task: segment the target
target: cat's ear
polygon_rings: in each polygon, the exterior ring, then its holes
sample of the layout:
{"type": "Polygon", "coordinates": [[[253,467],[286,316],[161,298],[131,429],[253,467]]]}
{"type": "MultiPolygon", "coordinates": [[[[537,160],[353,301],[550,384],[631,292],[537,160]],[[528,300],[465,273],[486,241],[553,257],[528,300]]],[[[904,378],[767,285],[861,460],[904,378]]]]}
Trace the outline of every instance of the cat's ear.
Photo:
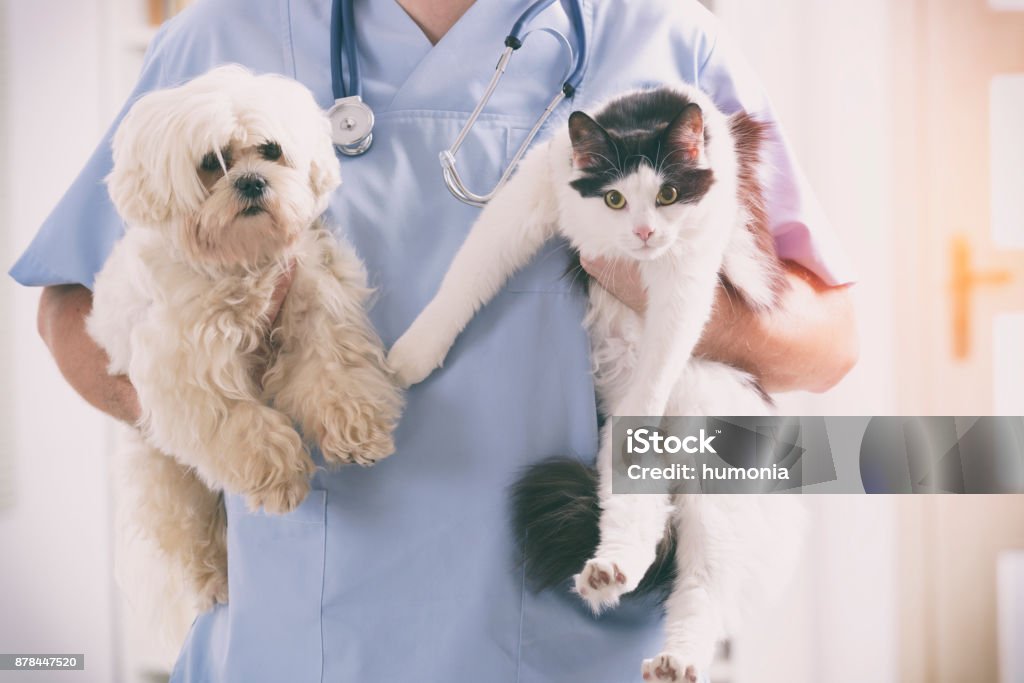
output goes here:
{"type": "Polygon", "coordinates": [[[687,163],[699,165],[704,165],[704,158],[705,142],[703,113],[699,105],[695,103],[691,103],[683,109],[669,125],[663,135],[672,148],[682,152],[687,163]]]}
{"type": "Polygon", "coordinates": [[[613,144],[606,131],[588,115],[581,111],[576,111],[571,114],[568,121],[570,137],[572,145],[573,165],[575,169],[586,169],[600,166],[613,156],[613,144]]]}

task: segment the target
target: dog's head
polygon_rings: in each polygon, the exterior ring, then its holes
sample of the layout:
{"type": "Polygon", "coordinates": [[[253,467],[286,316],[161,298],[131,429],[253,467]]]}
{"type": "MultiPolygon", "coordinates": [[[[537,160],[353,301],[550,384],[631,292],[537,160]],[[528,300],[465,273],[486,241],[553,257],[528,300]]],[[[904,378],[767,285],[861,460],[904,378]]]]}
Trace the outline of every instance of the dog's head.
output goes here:
{"type": "Polygon", "coordinates": [[[164,230],[187,257],[209,265],[256,265],[277,256],[326,209],[330,194],[341,182],[327,118],[307,89],[291,79],[273,75],[256,76],[239,66],[224,66],[213,70],[181,86],[146,94],[133,105],[115,134],[113,144],[114,167],[107,180],[110,197],[128,225],[164,230]]]}

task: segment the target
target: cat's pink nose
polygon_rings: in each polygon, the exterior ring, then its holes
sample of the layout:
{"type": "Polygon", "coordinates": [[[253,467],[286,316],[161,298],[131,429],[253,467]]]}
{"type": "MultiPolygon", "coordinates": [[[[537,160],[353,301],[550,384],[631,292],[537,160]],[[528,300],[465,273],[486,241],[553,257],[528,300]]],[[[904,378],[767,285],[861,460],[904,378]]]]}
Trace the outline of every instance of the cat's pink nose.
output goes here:
{"type": "Polygon", "coordinates": [[[645,243],[647,242],[654,233],[654,231],[648,226],[639,226],[634,229],[633,233],[645,243]]]}

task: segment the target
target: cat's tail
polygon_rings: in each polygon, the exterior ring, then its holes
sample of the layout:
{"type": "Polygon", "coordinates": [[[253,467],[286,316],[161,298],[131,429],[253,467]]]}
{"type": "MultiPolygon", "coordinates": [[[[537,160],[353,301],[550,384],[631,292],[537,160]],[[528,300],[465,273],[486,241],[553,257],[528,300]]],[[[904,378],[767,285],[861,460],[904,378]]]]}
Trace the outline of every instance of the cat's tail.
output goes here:
{"type": "MultiPolygon", "coordinates": [[[[598,474],[595,468],[573,459],[560,457],[547,460],[529,467],[511,489],[512,519],[527,581],[532,588],[538,591],[567,585],[570,580],[595,553],[599,540],[600,503],[598,493],[598,474]]],[[[654,594],[663,600],[670,592],[675,573],[675,534],[670,531],[659,545],[656,559],[640,584],[630,595],[654,594]]]]}

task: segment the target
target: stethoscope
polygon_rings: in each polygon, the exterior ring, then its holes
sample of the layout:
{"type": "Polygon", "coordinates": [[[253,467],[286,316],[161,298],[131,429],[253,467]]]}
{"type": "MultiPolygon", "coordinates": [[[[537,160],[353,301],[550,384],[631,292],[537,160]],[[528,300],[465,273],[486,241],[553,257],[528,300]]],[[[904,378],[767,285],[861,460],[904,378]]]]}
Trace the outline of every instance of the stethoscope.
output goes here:
{"type": "MultiPolygon", "coordinates": [[[[457,170],[455,156],[496,89],[513,54],[533,31],[526,31],[529,22],[558,0],[536,0],[516,21],[504,43],[505,47],[497,63],[494,74],[483,95],[450,147],[439,155],[445,183],[451,193],[462,202],[479,207],[484,206],[505,184],[541,128],[562,101],[573,96],[582,80],[587,54],[587,49],[581,0],[568,0],[568,12],[572,29],[577,37],[578,47],[574,52],[568,39],[561,33],[551,28],[535,29],[555,37],[568,52],[570,61],[562,86],[532,127],[493,189],[482,195],[469,191],[457,170]]],[[[350,156],[361,155],[370,148],[373,138],[374,115],[372,109],[363,101],[355,35],[353,0],[333,0],[331,27],[331,50],[332,84],[335,102],[328,112],[334,144],[341,153],[350,156]],[[347,85],[342,73],[342,49],[348,66],[347,85]]]]}

